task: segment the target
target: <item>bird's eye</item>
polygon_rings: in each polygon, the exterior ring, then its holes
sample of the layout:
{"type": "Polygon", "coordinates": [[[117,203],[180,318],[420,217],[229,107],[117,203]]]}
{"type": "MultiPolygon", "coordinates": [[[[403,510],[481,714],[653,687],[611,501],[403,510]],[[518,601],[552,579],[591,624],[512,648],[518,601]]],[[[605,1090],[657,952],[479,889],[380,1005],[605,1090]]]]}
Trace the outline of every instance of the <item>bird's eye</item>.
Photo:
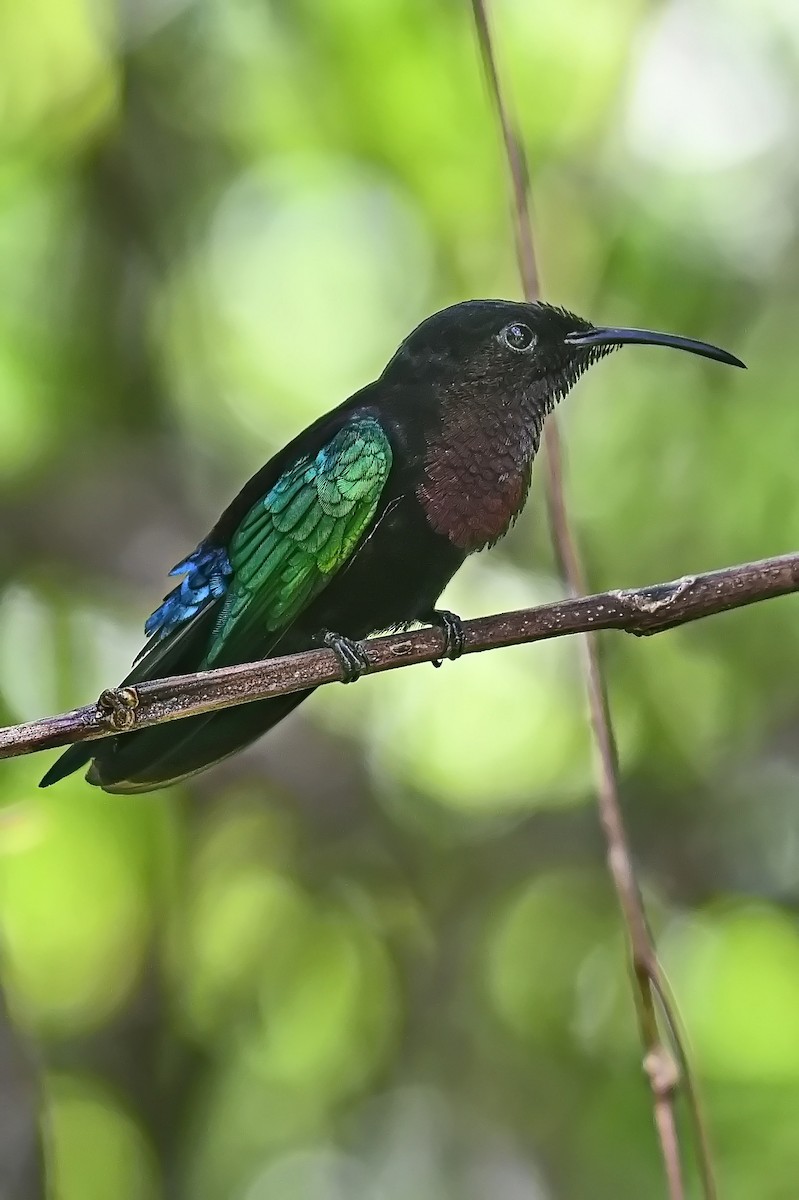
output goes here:
{"type": "Polygon", "coordinates": [[[502,337],[507,346],[515,351],[522,352],[528,350],[533,344],[535,340],[535,336],[532,330],[526,325],[518,323],[513,323],[506,327],[502,332],[502,337]]]}

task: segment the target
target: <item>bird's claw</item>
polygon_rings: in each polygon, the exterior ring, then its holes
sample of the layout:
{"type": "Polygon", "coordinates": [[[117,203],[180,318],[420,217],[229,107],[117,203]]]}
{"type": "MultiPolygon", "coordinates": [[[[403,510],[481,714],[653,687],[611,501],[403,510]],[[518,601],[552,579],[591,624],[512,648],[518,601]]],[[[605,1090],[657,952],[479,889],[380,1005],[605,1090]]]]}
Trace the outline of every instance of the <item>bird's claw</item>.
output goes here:
{"type": "MultiPolygon", "coordinates": [[[[461,618],[456,614],[448,610],[433,610],[431,617],[431,622],[442,630],[445,642],[445,657],[453,662],[463,654],[465,647],[465,633],[461,618]]],[[[434,667],[441,667],[443,659],[433,660],[434,667]]]]}
{"type": "Polygon", "coordinates": [[[324,636],[324,645],[334,651],[343,672],[342,682],[346,684],[357,681],[363,673],[369,669],[370,664],[367,656],[361,644],[343,635],[328,630],[324,636]]]}

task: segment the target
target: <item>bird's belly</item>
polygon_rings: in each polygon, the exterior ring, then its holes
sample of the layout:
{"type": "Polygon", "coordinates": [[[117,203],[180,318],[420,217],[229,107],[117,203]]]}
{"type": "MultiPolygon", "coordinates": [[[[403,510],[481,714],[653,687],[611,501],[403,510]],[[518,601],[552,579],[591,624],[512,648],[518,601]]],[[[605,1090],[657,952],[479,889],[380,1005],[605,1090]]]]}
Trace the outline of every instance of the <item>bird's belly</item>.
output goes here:
{"type": "Polygon", "coordinates": [[[411,506],[401,505],[384,519],[354,556],[350,564],[337,575],[304,615],[303,626],[307,629],[330,629],[356,639],[362,638],[371,633],[425,618],[448,582],[463,563],[465,553],[431,528],[415,503],[411,506]]]}

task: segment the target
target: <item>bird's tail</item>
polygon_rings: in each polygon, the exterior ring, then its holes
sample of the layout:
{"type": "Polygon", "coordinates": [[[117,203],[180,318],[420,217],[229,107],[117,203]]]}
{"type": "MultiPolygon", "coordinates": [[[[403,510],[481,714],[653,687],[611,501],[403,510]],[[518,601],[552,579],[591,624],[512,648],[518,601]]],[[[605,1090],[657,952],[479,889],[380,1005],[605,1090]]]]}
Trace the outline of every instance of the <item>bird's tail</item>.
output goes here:
{"type": "MultiPolygon", "coordinates": [[[[112,793],[132,793],[158,790],[204,770],[250,744],[281,721],[311,693],[311,689],[167,723],[121,735],[114,735],[70,746],[45,774],[39,786],[47,787],[91,761],[86,781],[112,793]]],[[[214,605],[168,639],[150,642],[120,686],[134,686],[146,680],[196,670],[218,611],[214,605]]],[[[254,655],[272,653],[279,641],[286,654],[312,644],[301,634],[288,642],[284,634],[255,649],[254,655]]]]}
{"type": "Polygon", "coordinates": [[[100,741],[74,743],[61,755],[45,774],[40,782],[39,787],[48,787],[71,774],[88,762],[99,752],[100,741]]]}
{"type": "Polygon", "coordinates": [[[259,701],[130,733],[70,747],[46,774],[39,786],[49,786],[92,759],[86,778],[88,782],[110,793],[125,794],[155,791],[181,781],[219,762],[250,744],[282,720],[309,694],[311,690],[259,701]]]}

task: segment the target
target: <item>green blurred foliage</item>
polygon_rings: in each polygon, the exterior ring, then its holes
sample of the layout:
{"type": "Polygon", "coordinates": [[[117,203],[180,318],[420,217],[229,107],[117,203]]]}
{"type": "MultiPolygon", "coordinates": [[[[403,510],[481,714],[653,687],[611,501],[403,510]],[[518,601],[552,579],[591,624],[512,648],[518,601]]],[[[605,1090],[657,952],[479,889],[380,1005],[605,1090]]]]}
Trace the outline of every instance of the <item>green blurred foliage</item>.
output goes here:
{"type": "MultiPolygon", "coordinates": [[[[40,794],[43,758],[4,763],[0,780],[0,920],[5,986],[17,1024],[40,1048],[52,1194],[60,1200],[478,1200],[636,1200],[663,1192],[617,915],[602,863],[576,644],[564,640],[366,680],[355,689],[325,688],[262,745],[185,788],[129,800],[95,794],[79,778],[40,794]]],[[[124,674],[171,564],[193,546],[243,479],[303,424],[373,377],[408,330],[432,309],[468,296],[518,295],[503,160],[481,77],[468,4],[449,0],[146,0],[118,7],[107,0],[0,0],[0,713],[10,723],[84,702],[124,674]]],[[[794,333],[799,316],[799,18],[794,0],[564,0],[554,5],[505,0],[492,6],[533,169],[538,246],[547,297],[601,321],[671,329],[726,344],[750,363],[747,375],[653,350],[631,350],[594,369],[563,408],[570,503],[595,586],[629,586],[791,549],[799,540],[794,333]]],[[[604,644],[628,818],[650,910],[694,1048],[725,1200],[789,1200],[799,1177],[794,1115],[799,1104],[799,776],[797,604],[788,598],[644,641],[610,636],[604,644]]],[[[446,600],[466,616],[543,602],[559,594],[539,481],[512,537],[461,572],[446,600]]]]}

